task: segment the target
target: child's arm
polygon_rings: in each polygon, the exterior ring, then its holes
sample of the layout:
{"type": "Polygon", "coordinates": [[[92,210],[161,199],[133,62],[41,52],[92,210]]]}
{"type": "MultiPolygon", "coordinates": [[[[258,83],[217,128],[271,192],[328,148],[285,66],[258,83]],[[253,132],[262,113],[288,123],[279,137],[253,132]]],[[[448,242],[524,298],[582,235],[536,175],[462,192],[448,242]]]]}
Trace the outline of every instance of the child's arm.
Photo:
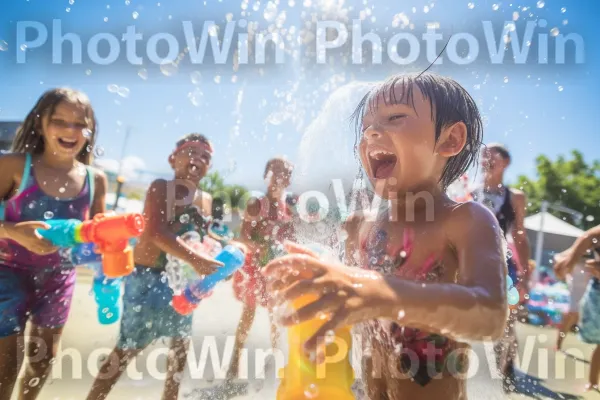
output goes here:
{"type": "MultiPolygon", "coordinates": [[[[51,227],[42,221],[31,221],[15,223],[0,220],[0,238],[10,238],[29,250],[34,253],[42,255],[50,254],[56,252],[57,248],[37,234],[36,229],[48,229],[51,227]]],[[[24,177],[18,178],[24,167],[24,156],[20,154],[5,155],[0,157],[0,170],[2,173],[0,176],[0,202],[8,200],[17,184],[24,177]]]]}
{"type": "Polygon", "coordinates": [[[524,221],[526,214],[526,197],[524,193],[520,191],[513,190],[512,201],[513,208],[515,212],[515,220],[511,230],[512,237],[513,237],[517,254],[521,267],[524,269],[527,277],[528,264],[530,257],[530,248],[525,226],[524,225],[524,221]]]}
{"type": "Polygon", "coordinates": [[[215,272],[215,266],[222,266],[222,263],[209,257],[196,252],[188,246],[173,233],[168,229],[168,216],[170,211],[167,207],[172,208],[167,203],[167,182],[161,179],[153,182],[148,191],[146,198],[144,210],[144,215],[146,222],[146,230],[151,237],[155,245],[162,251],[182,260],[191,266],[201,275],[207,275],[215,272]]]}
{"type": "Polygon", "coordinates": [[[596,248],[600,248],[600,225],[599,225],[590,229],[577,239],[571,247],[555,256],[555,262],[554,269],[556,274],[559,279],[565,279],[567,274],[571,273],[577,263],[585,254],[589,250],[596,248]]]}
{"type": "Polygon", "coordinates": [[[107,180],[105,173],[99,170],[94,170],[95,189],[94,194],[94,198],[90,210],[90,218],[92,218],[97,214],[102,214],[106,212],[106,193],[108,185],[107,180]]]}
{"type": "Polygon", "coordinates": [[[312,293],[320,297],[316,301],[298,310],[281,321],[284,325],[293,325],[315,318],[321,311],[332,316],[305,345],[310,349],[314,349],[318,338],[343,325],[351,325],[379,318],[394,320],[404,325],[439,333],[458,340],[493,340],[502,336],[507,316],[506,263],[501,233],[496,220],[489,210],[476,203],[466,203],[457,208],[447,227],[441,227],[449,233],[449,240],[456,248],[459,265],[458,283],[425,283],[405,280],[392,276],[383,276],[378,273],[333,264],[320,260],[311,252],[293,245],[288,245],[288,252],[293,254],[279,258],[265,267],[264,274],[269,278],[271,290],[279,291],[276,300],[278,304],[312,293]]]}

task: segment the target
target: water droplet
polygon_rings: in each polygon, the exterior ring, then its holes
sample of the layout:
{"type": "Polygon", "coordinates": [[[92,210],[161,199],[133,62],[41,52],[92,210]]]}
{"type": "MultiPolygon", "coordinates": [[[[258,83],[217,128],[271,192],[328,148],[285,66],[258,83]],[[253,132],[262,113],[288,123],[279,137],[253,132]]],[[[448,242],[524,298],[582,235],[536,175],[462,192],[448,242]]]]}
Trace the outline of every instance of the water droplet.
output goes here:
{"type": "Polygon", "coordinates": [[[316,384],[311,384],[305,389],[304,393],[305,397],[309,399],[313,399],[317,397],[318,395],[318,388],[316,384]]]}
{"type": "Polygon", "coordinates": [[[212,25],[208,28],[208,32],[209,36],[210,36],[214,37],[218,35],[218,26],[214,25],[212,25]]]}
{"type": "Polygon", "coordinates": [[[557,27],[553,27],[555,28],[552,28],[550,32],[551,36],[555,36],[554,37],[558,36],[559,33],[559,29],[557,27]]]}
{"type": "Polygon", "coordinates": [[[564,20],[563,20],[562,24],[565,25],[569,24],[568,23],[568,20],[566,19],[564,20]]]}
{"type": "Polygon", "coordinates": [[[191,80],[194,85],[198,85],[201,81],[201,74],[199,71],[195,71],[190,74],[190,76],[191,80]]]}
{"type": "Polygon", "coordinates": [[[139,17],[139,13],[134,11],[132,14],[133,19],[137,19],[139,17]]]}
{"type": "Polygon", "coordinates": [[[590,222],[594,221],[595,217],[593,215],[589,215],[586,217],[586,221],[590,222]]]}
{"type": "Polygon", "coordinates": [[[330,330],[325,333],[325,344],[327,345],[331,344],[335,342],[335,332],[332,330],[330,330]]]}
{"type": "Polygon", "coordinates": [[[0,40],[0,51],[4,51],[8,50],[8,43],[6,41],[2,40],[0,40]]]}
{"type": "Polygon", "coordinates": [[[138,75],[141,79],[146,80],[147,80],[148,76],[148,73],[146,69],[144,68],[143,68],[138,71],[138,75]]]}
{"type": "Polygon", "coordinates": [[[216,84],[220,83],[221,79],[221,76],[217,75],[214,78],[215,83],[218,83],[216,84]]]}
{"type": "Polygon", "coordinates": [[[508,22],[505,27],[506,27],[509,32],[514,32],[516,29],[515,23],[513,22],[508,22]]]}
{"type": "Polygon", "coordinates": [[[64,187],[60,187],[62,188],[59,188],[59,193],[64,193],[66,189],[64,187]]]}
{"type": "Polygon", "coordinates": [[[173,62],[169,62],[167,63],[161,64],[160,69],[164,76],[171,76],[177,73],[178,69],[178,65],[173,62]]]}
{"type": "Polygon", "coordinates": [[[562,87],[564,86],[558,86],[558,91],[561,92],[562,92],[564,88],[562,87]]]}
{"type": "Polygon", "coordinates": [[[68,13],[69,13],[71,9],[68,7],[66,9],[67,14],[68,13]]]}
{"type": "Polygon", "coordinates": [[[179,219],[182,224],[187,224],[190,220],[190,216],[188,214],[184,214],[180,216],[180,219],[179,219]]]}
{"type": "Polygon", "coordinates": [[[493,10],[496,11],[499,9],[499,5],[497,4],[493,4],[492,7],[493,10]]]}
{"type": "Polygon", "coordinates": [[[86,139],[91,137],[92,132],[91,131],[90,129],[86,128],[82,130],[82,134],[86,139]]]}
{"type": "Polygon", "coordinates": [[[137,305],[133,307],[133,310],[136,312],[141,312],[142,307],[141,305],[137,305]]]}
{"type": "Polygon", "coordinates": [[[252,227],[256,227],[257,226],[257,222],[256,221],[252,221],[251,224],[252,227]]]}
{"type": "Polygon", "coordinates": [[[94,153],[96,157],[102,157],[104,154],[104,149],[100,146],[99,146],[95,148],[94,153]]]}
{"type": "Polygon", "coordinates": [[[108,17],[104,17],[103,21],[106,22],[108,22],[108,17]]]}
{"type": "Polygon", "coordinates": [[[29,387],[35,387],[39,384],[40,380],[40,378],[35,377],[30,380],[28,384],[29,387]]]}
{"type": "Polygon", "coordinates": [[[399,320],[404,318],[405,316],[405,312],[404,310],[400,310],[398,314],[398,317],[397,317],[399,320]]]}
{"type": "Polygon", "coordinates": [[[537,7],[539,8],[543,8],[545,5],[545,1],[541,0],[539,0],[537,3],[537,7]]]}
{"type": "Polygon", "coordinates": [[[130,0],[126,0],[125,3],[127,5],[131,4],[130,3],[130,0]]]}
{"type": "Polygon", "coordinates": [[[54,215],[52,211],[46,211],[44,214],[44,218],[48,220],[48,219],[52,219],[54,215]]]}
{"type": "MultiPolygon", "coordinates": [[[[430,11],[430,7],[426,5],[425,7],[424,5],[423,11],[424,13],[428,13],[430,11]]],[[[371,10],[369,9],[368,9],[369,11],[371,10]]]]}
{"type": "Polygon", "coordinates": [[[20,50],[22,51],[26,51],[27,47],[28,48],[26,44],[24,44],[20,46],[20,50]]]}
{"type": "Polygon", "coordinates": [[[198,88],[197,88],[192,92],[188,93],[188,97],[190,101],[194,106],[198,107],[202,104],[203,98],[203,92],[198,88]]]}
{"type": "Polygon", "coordinates": [[[74,4],[75,0],[69,0],[69,4],[72,5],[74,4]]]}
{"type": "Polygon", "coordinates": [[[277,5],[270,1],[266,5],[263,15],[266,21],[271,22],[276,18],[277,14],[277,5]]]}
{"type": "Polygon", "coordinates": [[[108,319],[112,318],[114,314],[109,312],[109,313],[106,314],[106,316],[108,319]]]}
{"type": "Polygon", "coordinates": [[[405,13],[400,13],[393,16],[392,25],[395,28],[399,27],[402,29],[406,28],[410,23],[409,19],[405,13]]]}
{"type": "Polygon", "coordinates": [[[467,5],[469,9],[474,9],[475,5],[474,3],[470,2],[471,3],[467,3],[469,4],[467,5]]]}
{"type": "Polygon", "coordinates": [[[503,82],[506,83],[510,82],[509,81],[508,77],[504,77],[504,78],[503,82]]]}
{"type": "Polygon", "coordinates": [[[110,93],[117,93],[119,90],[119,86],[115,84],[109,84],[107,88],[110,93]]]}
{"type": "Polygon", "coordinates": [[[128,98],[130,93],[130,89],[126,87],[120,87],[118,90],[117,94],[122,97],[124,98],[128,98]]]}
{"type": "Polygon", "coordinates": [[[561,13],[564,13],[568,10],[564,7],[561,8],[561,13]]]}

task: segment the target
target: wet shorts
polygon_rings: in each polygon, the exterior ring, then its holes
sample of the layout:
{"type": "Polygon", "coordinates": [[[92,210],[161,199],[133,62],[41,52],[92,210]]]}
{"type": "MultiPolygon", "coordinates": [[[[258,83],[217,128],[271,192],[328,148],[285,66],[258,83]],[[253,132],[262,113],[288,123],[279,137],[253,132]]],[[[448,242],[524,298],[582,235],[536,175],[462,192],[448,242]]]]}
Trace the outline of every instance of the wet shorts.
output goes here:
{"type": "Polygon", "coordinates": [[[600,344],[600,281],[594,278],[589,281],[586,291],[581,300],[580,307],[579,335],[582,341],[589,344],[600,344]]]}
{"type": "Polygon", "coordinates": [[[0,266],[0,337],[5,337],[24,332],[23,331],[29,317],[34,325],[44,328],[58,328],[64,326],[69,315],[76,277],[75,269],[56,269],[50,268],[20,269],[0,266]]]}
{"type": "Polygon", "coordinates": [[[143,349],[159,338],[187,338],[191,336],[192,328],[192,314],[186,316],[178,314],[172,307],[173,292],[168,285],[166,275],[162,269],[145,267],[137,265],[132,273],[125,278],[125,286],[123,298],[123,312],[119,337],[117,346],[122,349],[143,349]]]}

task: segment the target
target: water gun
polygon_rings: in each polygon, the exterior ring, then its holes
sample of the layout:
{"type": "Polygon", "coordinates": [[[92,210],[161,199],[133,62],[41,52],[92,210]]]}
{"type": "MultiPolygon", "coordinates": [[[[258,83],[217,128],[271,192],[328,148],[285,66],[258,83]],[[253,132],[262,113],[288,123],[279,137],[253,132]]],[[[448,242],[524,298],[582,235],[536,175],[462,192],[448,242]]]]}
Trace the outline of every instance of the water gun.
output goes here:
{"type": "Polygon", "coordinates": [[[241,267],[243,266],[245,257],[244,253],[237,247],[232,245],[228,245],[214,258],[224,264],[223,266],[218,268],[216,272],[203,278],[191,283],[179,294],[174,296],[172,301],[173,307],[179,314],[186,315],[190,314],[197,306],[201,300],[209,295],[216,284],[230,276],[241,267]]]}
{"type": "MultiPolygon", "coordinates": [[[[325,343],[325,362],[317,366],[305,353],[302,346],[327,320],[316,318],[288,328],[289,358],[288,364],[283,371],[283,378],[277,392],[276,400],[299,400],[308,398],[314,400],[355,400],[352,388],[354,381],[354,374],[350,359],[350,352],[352,337],[350,327],[343,327],[334,332],[334,343],[329,344],[325,343]]],[[[299,298],[291,304],[296,310],[316,300],[316,296],[311,294],[299,298]]]]}
{"type": "Polygon", "coordinates": [[[122,283],[122,278],[109,279],[103,274],[101,265],[102,259],[101,255],[95,251],[93,243],[84,243],[73,248],[70,257],[73,265],[84,266],[95,271],[92,288],[97,306],[98,321],[104,325],[112,324],[119,320],[121,312],[119,301],[121,297],[122,283]]]}
{"type": "MultiPolygon", "coordinates": [[[[354,382],[354,372],[350,360],[350,352],[352,340],[351,327],[344,327],[334,331],[333,343],[328,343],[325,339],[325,362],[317,366],[305,353],[302,345],[319,330],[326,320],[320,318],[316,318],[293,326],[288,329],[289,357],[288,365],[283,370],[283,378],[277,392],[276,400],[299,400],[308,398],[314,400],[356,400],[351,388],[354,382]]],[[[292,307],[297,310],[317,300],[317,296],[313,294],[308,294],[297,299],[292,303],[292,307]]],[[[308,247],[322,255],[324,250],[319,246],[313,245],[308,247]]]]}
{"type": "MultiPolygon", "coordinates": [[[[169,254],[166,254],[167,262],[165,269],[168,284],[175,295],[179,295],[187,287],[189,283],[198,279],[198,274],[192,267],[185,262],[169,254]]],[[[179,237],[188,246],[196,252],[207,254],[213,258],[223,250],[221,244],[216,240],[207,235],[203,239],[198,232],[190,231],[183,234],[179,237]]]]}
{"type": "Polygon", "coordinates": [[[142,215],[138,213],[122,214],[108,213],[104,214],[97,214],[92,220],[80,221],[75,219],[61,220],[49,220],[45,221],[51,228],[46,230],[37,230],[40,235],[58,247],[71,247],[84,243],[94,243],[102,256],[103,274],[110,279],[128,275],[133,271],[134,265],[132,248],[129,243],[130,238],[140,236],[144,228],[144,220],[142,215]]]}

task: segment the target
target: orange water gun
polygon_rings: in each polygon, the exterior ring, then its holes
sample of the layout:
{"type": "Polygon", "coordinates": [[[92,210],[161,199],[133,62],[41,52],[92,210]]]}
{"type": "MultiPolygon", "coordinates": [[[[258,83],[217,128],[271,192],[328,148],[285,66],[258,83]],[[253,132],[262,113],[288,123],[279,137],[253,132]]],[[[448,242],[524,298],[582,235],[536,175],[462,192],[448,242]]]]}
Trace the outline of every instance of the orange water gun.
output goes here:
{"type": "Polygon", "coordinates": [[[132,272],[134,267],[133,250],[129,243],[130,238],[140,237],[145,225],[143,216],[138,213],[123,214],[107,213],[105,214],[97,214],[92,220],[80,221],[75,219],[63,220],[48,220],[44,222],[50,225],[50,229],[41,229],[37,232],[43,237],[59,247],[72,247],[82,243],[94,243],[98,252],[102,255],[103,272],[107,278],[116,278],[128,275],[132,272]]]}
{"type": "MultiPolygon", "coordinates": [[[[351,334],[350,327],[339,328],[335,333],[330,344],[325,338],[325,361],[317,366],[303,351],[302,345],[327,321],[317,318],[288,328],[289,354],[289,363],[279,374],[283,373],[283,377],[277,393],[277,400],[354,400],[355,397],[351,389],[354,379],[354,373],[350,362],[351,334]]],[[[316,300],[316,295],[306,295],[293,302],[293,308],[298,309],[316,300]]]]}

